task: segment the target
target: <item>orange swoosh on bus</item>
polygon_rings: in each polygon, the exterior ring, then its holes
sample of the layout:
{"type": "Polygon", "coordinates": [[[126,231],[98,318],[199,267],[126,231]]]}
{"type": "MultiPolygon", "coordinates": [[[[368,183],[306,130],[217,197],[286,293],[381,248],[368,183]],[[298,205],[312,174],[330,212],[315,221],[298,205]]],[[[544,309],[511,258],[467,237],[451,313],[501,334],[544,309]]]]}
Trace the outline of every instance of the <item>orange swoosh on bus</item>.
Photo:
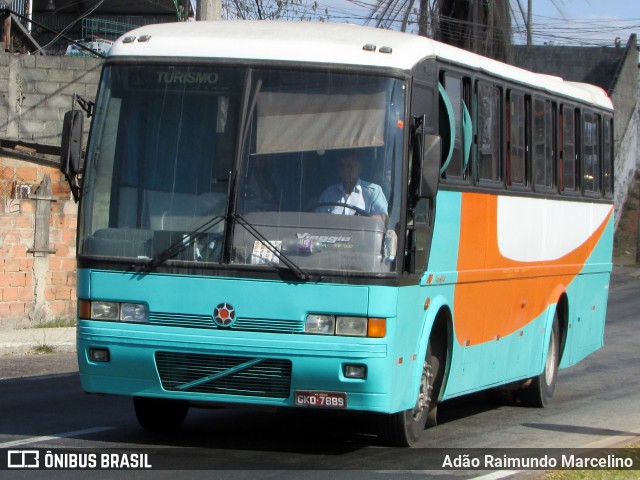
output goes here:
{"type": "Polygon", "coordinates": [[[512,260],[503,256],[498,248],[497,195],[471,194],[462,195],[460,241],[458,263],[458,283],[455,290],[454,312],[457,340],[462,345],[473,345],[496,340],[519,331],[546,310],[550,304],[556,303],[560,295],[580,271],[602,235],[612,214],[613,208],[591,236],[579,246],[560,258],[546,261],[526,262],[512,260]]]}

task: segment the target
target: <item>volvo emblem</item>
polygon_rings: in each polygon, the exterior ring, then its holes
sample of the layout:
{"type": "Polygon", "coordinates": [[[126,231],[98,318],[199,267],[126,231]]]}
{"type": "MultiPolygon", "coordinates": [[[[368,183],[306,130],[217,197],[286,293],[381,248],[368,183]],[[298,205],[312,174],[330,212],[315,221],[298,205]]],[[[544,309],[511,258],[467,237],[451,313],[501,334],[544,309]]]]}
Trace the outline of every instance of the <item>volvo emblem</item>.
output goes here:
{"type": "Polygon", "coordinates": [[[236,318],[235,311],[234,307],[227,303],[221,303],[214,309],[213,316],[214,321],[218,326],[223,327],[230,327],[234,323],[236,318]]]}

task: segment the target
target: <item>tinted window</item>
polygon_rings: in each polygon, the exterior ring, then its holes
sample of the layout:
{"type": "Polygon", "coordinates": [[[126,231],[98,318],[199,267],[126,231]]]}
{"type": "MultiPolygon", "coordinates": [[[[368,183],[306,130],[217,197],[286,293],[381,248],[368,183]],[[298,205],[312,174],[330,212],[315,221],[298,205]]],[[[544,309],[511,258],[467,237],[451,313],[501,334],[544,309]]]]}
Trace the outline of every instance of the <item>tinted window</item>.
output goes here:
{"type": "Polygon", "coordinates": [[[526,173],[526,112],[525,97],[523,94],[515,92],[509,92],[509,106],[508,129],[509,133],[508,166],[508,180],[510,185],[516,185],[525,186],[527,182],[526,173]]]}
{"type": "Polygon", "coordinates": [[[535,185],[540,187],[551,188],[554,186],[554,161],[553,108],[551,102],[540,100],[535,100],[534,104],[533,135],[533,165],[535,185]]]}
{"type": "Polygon", "coordinates": [[[477,177],[480,181],[485,180],[500,181],[501,177],[501,130],[500,126],[501,116],[501,93],[498,87],[491,85],[479,83],[477,92],[478,96],[478,106],[477,119],[478,127],[477,134],[478,138],[477,173],[477,177]]]}
{"type": "Polygon", "coordinates": [[[576,159],[576,133],[575,110],[569,107],[563,106],[562,111],[562,175],[562,187],[563,191],[576,191],[576,170],[577,166],[576,159]]]}
{"type": "Polygon", "coordinates": [[[585,192],[595,193],[600,191],[600,172],[599,147],[600,117],[589,112],[583,115],[583,187],[585,192]]]}

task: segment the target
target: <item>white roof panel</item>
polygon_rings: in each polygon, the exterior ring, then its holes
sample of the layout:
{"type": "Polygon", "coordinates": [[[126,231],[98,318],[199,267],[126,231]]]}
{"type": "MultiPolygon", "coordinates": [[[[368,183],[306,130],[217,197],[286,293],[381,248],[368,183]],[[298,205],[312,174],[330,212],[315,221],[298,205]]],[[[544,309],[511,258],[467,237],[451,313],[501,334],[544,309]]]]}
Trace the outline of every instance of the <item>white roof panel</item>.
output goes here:
{"type": "Polygon", "coordinates": [[[422,58],[433,54],[430,41],[422,37],[355,25],[307,22],[253,21],[215,21],[211,22],[190,22],[149,25],[134,30],[119,39],[112,47],[110,55],[172,56],[179,57],[224,58],[329,63],[409,69],[422,58]],[[375,51],[363,50],[365,44],[376,45],[375,51]],[[123,38],[135,36],[136,40],[131,43],[124,43],[123,38]],[[380,47],[391,47],[391,53],[381,53],[380,47]],[[138,40],[144,35],[151,36],[144,43],[138,40]]]}
{"type": "Polygon", "coordinates": [[[557,77],[537,74],[416,35],[354,25],[316,22],[248,21],[218,21],[170,23],[144,26],[125,34],[111,48],[109,56],[149,56],[207,58],[223,58],[245,60],[300,62],[377,67],[409,70],[421,60],[428,58],[436,58],[456,64],[468,66],[473,70],[486,72],[495,76],[563,95],[611,109],[613,104],[603,90],[594,86],[563,81],[557,77]],[[365,45],[376,47],[366,50],[365,45]]]}

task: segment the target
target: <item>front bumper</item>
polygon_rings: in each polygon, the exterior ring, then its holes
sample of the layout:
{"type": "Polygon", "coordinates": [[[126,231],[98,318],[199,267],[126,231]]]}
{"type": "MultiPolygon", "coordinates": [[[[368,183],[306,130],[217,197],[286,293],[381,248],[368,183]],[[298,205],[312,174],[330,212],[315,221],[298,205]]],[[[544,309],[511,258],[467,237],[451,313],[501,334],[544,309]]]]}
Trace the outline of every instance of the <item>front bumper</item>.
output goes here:
{"type": "Polygon", "coordinates": [[[279,407],[295,407],[295,391],[346,392],[348,410],[390,412],[394,410],[393,386],[402,372],[399,364],[390,360],[386,339],[376,339],[295,334],[290,335],[142,325],[80,320],[77,329],[77,351],[82,388],[87,392],[97,393],[182,399],[197,403],[252,405],[279,407]],[[365,379],[345,378],[343,366],[347,365],[364,365],[368,374],[365,379]],[[109,362],[91,362],[88,353],[91,348],[109,349],[109,362]]]}

